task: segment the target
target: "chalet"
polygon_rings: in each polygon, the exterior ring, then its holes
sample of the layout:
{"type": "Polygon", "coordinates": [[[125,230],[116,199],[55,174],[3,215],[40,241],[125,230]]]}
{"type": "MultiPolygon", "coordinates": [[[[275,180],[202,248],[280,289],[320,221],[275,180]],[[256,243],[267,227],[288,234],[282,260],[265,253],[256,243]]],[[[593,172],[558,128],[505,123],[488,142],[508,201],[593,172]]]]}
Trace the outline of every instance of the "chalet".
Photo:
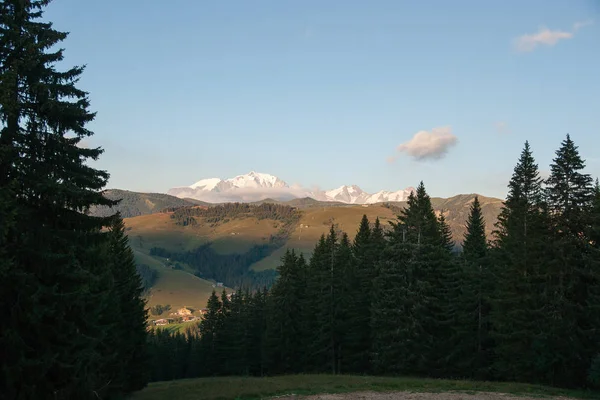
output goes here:
{"type": "Polygon", "coordinates": [[[185,307],[182,307],[184,308],[180,308],[177,312],[177,315],[182,316],[190,316],[192,315],[192,311],[185,307]]]}
{"type": "Polygon", "coordinates": [[[192,315],[186,315],[182,317],[182,322],[188,322],[197,320],[198,318],[192,315]]]}
{"type": "Polygon", "coordinates": [[[159,319],[154,321],[154,325],[158,326],[167,325],[169,323],[167,319],[159,319]]]}
{"type": "Polygon", "coordinates": [[[199,312],[202,315],[204,315],[208,313],[208,309],[206,308],[202,308],[204,309],[200,309],[199,312]]]}

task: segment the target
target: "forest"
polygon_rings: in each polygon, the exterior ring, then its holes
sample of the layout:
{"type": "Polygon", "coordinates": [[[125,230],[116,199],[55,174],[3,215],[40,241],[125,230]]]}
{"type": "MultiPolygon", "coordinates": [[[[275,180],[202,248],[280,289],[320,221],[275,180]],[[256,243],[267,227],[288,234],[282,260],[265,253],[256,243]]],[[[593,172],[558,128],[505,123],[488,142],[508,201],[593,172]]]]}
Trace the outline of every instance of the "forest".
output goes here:
{"type": "Polygon", "coordinates": [[[565,387],[600,386],[600,188],[584,170],[585,164],[569,135],[557,150],[548,180],[542,180],[530,146],[526,143],[509,184],[509,191],[492,240],[485,239],[485,223],[478,198],[472,202],[462,252],[454,252],[451,236],[443,215],[437,218],[422,182],[386,234],[377,219],[373,225],[365,215],[351,244],[346,233],[337,234],[333,226],[329,234],[321,237],[309,261],[289,249],[278,267],[279,278],[270,290],[237,291],[231,299],[212,293],[206,314],[198,326],[183,333],[172,334],[159,330],[150,335],[151,380],[161,380],[220,375],[269,375],[295,373],[372,374],[399,374],[441,378],[464,378],[480,380],[519,381],[565,387]]]}
{"type": "Polygon", "coordinates": [[[264,287],[270,287],[277,276],[276,270],[268,270],[257,272],[250,269],[252,264],[270,255],[275,250],[282,246],[282,241],[274,241],[270,244],[255,245],[245,253],[221,254],[214,251],[209,243],[190,251],[180,253],[157,247],[150,248],[150,255],[166,258],[189,264],[195,271],[195,275],[202,279],[213,280],[221,282],[228,287],[237,288],[242,287],[254,290],[264,287]]]}
{"type": "Polygon", "coordinates": [[[204,223],[213,224],[217,224],[221,222],[227,222],[232,219],[247,217],[253,217],[259,220],[268,219],[276,221],[282,221],[284,225],[281,230],[285,232],[285,227],[293,224],[298,221],[301,215],[299,211],[294,207],[283,205],[269,203],[265,203],[258,205],[243,203],[227,203],[225,204],[208,207],[186,207],[174,208],[171,218],[175,220],[178,225],[186,226],[190,225],[192,226],[200,224],[197,217],[203,218],[204,223]]]}

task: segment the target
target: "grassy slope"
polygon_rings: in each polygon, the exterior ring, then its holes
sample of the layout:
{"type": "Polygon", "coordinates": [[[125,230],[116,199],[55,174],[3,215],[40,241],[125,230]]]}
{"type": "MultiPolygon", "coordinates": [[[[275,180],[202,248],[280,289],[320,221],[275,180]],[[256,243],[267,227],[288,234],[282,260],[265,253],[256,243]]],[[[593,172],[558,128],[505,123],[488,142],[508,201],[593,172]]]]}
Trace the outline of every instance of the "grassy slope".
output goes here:
{"type": "Polygon", "coordinates": [[[399,377],[381,377],[314,375],[295,375],[267,378],[232,377],[228,378],[204,378],[152,383],[147,388],[133,396],[132,400],[161,400],[175,398],[179,400],[214,399],[258,399],[272,396],[292,394],[345,393],[361,391],[398,391],[431,392],[457,391],[469,393],[480,392],[496,392],[520,395],[541,396],[567,396],[575,398],[599,398],[600,393],[596,392],[572,391],[527,384],[440,380],[399,377]]]}
{"type": "MultiPolygon", "coordinates": [[[[146,264],[155,269],[158,273],[158,279],[156,283],[150,290],[146,297],[148,302],[149,307],[159,304],[163,305],[170,304],[172,309],[168,312],[173,312],[182,307],[190,307],[196,310],[206,307],[207,301],[213,290],[212,283],[201,279],[185,271],[168,268],[159,260],[146,254],[134,249],[134,254],[138,262],[146,264]]],[[[164,313],[160,316],[149,315],[150,319],[167,318],[169,313],[164,313]]]]}

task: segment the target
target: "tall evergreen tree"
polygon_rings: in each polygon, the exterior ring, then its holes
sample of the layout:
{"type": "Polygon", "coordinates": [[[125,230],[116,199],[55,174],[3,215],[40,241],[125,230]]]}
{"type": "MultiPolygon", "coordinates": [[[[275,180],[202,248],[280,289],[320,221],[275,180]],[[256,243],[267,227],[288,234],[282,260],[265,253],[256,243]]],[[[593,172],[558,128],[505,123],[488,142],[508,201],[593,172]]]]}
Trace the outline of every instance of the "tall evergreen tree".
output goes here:
{"type": "Polygon", "coordinates": [[[409,195],[407,207],[403,210],[389,235],[389,243],[383,256],[379,271],[379,275],[375,282],[375,296],[372,309],[372,329],[377,329],[373,334],[373,356],[376,370],[406,373],[420,373],[439,375],[446,366],[440,350],[451,329],[450,317],[446,308],[450,277],[453,265],[449,245],[443,237],[445,230],[436,217],[429,197],[422,181],[416,192],[409,195]]]}
{"type": "Polygon", "coordinates": [[[353,293],[352,298],[353,302],[350,319],[352,326],[349,332],[347,332],[350,354],[347,358],[347,367],[351,372],[366,373],[370,371],[370,343],[371,339],[370,314],[373,289],[373,281],[375,277],[375,257],[370,224],[367,216],[363,215],[358,231],[354,239],[352,249],[355,262],[355,271],[356,285],[351,289],[353,293]]]}
{"type": "Polygon", "coordinates": [[[303,303],[303,294],[305,283],[303,279],[304,271],[300,269],[304,267],[304,260],[300,261],[293,250],[287,250],[278,269],[279,278],[272,289],[268,304],[268,314],[266,338],[269,373],[288,373],[299,372],[300,365],[298,361],[302,358],[302,350],[303,332],[302,321],[299,317],[302,311],[301,307],[303,303]]]}
{"type": "Polygon", "coordinates": [[[99,192],[106,184],[108,173],[91,168],[86,161],[97,159],[102,153],[101,148],[85,148],[78,146],[81,140],[93,134],[85,127],[96,115],[89,111],[88,94],[74,86],[84,69],[77,66],[61,73],[56,66],[63,58],[63,50],[55,48],[68,34],[54,30],[51,23],[39,21],[49,0],[2,0],[0,4],[0,117],[2,128],[0,132],[0,197],[13,199],[1,207],[2,216],[11,216],[1,227],[0,256],[12,263],[11,269],[2,269],[0,311],[4,317],[0,345],[5,351],[1,366],[0,385],[8,398],[42,398],[52,392],[54,399],[73,398],[95,398],[141,386],[143,382],[121,382],[115,387],[106,368],[107,362],[105,343],[113,333],[105,317],[112,278],[108,260],[102,256],[108,233],[101,230],[111,222],[108,218],[90,217],[83,212],[93,206],[109,206],[115,204],[99,192]]]}
{"type": "Polygon", "coordinates": [[[322,331],[325,323],[323,319],[326,315],[324,309],[326,305],[324,300],[328,293],[329,270],[328,265],[330,258],[326,238],[323,234],[315,246],[312,256],[307,266],[307,275],[306,294],[301,313],[303,324],[303,329],[305,333],[303,347],[307,350],[302,358],[302,363],[306,371],[315,372],[326,372],[323,367],[328,361],[326,350],[327,340],[322,331]]]}
{"type": "Polygon", "coordinates": [[[550,250],[553,256],[544,274],[545,290],[548,299],[547,312],[552,317],[546,327],[547,342],[546,346],[553,348],[553,352],[544,359],[544,379],[550,383],[563,385],[584,384],[587,371],[598,348],[597,332],[599,327],[594,324],[596,308],[590,297],[600,282],[597,267],[598,254],[590,243],[588,235],[594,200],[593,181],[589,174],[582,173],[586,165],[568,134],[558,150],[551,166],[551,171],[546,190],[553,233],[553,241],[550,250]]]}
{"type": "Polygon", "coordinates": [[[218,355],[218,344],[217,337],[221,328],[222,322],[222,316],[221,312],[222,304],[214,289],[207,303],[207,312],[203,316],[199,325],[199,329],[201,340],[200,346],[201,350],[198,354],[201,358],[195,362],[203,366],[201,374],[205,376],[214,376],[220,374],[220,367],[218,355]]]}
{"type": "Polygon", "coordinates": [[[509,380],[534,381],[539,379],[541,362],[547,354],[544,349],[546,334],[543,321],[546,319],[543,274],[545,268],[548,251],[548,227],[542,193],[542,181],[528,142],[526,142],[509,184],[509,193],[501,211],[496,226],[493,251],[494,261],[493,278],[497,284],[492,299],[492,310],[490,316],[492,327],[492,338],[496,341],[493,369],[494,377],[509,380]]]}
{"type": "Polygon", "coordinates": [[[455,367],[457,375],[480,379],[487,378],[489,368],[491,345],[489,338],[489,299],[492,289],[489,271],[488,247],[485,232],[485,222],[477,195],[472,202],[469,215],[467,220],[462,252],[460,280],[460,285],[453,308],[456,319],[451,362],[455,367]]]}
{"type": "Polygon", "coordinates": [[[149,378],[146,371],[147,357],[146,348],[147,336],[146,323],[147,319],[146,302],[142,299],[143,288],[141,279],[137,272],[132,250],[129,246],[124,224],[119,213],[113,217],[113,222],[109,227],[107,260],[112,276],[112,286],[109,297],[110,303],[114,305],[111,313],[114,317],[110,338],[111,350],[118,355],[115,363],[111,365],[109,371],[112,375],[111,387],[118,392],[127,393],[142,389],[145,385],[149,378]]]}
{"type": "Polygon", "coordinates": [[[333,274],[334,296],[332,300],[333,310],[333,319],[334,323],[333,330],[334,349],[336,362],[335,373],[346,373],[355,370],[354,359],[355,361],[355,340],[352,338],[357,336],[357,327],[354,323],[356,311],[354,305],[359,283],[356,274],[356,267],[352,251],[352,247],[347,233],[343,232],[340,239],[338,248],[335,257],[333,274]]]}

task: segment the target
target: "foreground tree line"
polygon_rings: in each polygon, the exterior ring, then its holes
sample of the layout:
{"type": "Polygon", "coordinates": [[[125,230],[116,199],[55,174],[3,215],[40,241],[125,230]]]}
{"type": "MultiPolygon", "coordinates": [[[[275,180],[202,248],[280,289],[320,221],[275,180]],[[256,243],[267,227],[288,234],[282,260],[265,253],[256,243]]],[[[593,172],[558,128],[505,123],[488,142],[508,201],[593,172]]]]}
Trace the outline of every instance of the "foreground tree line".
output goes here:
{"type": "Polygon", "coordinates": [[[146,310],[141,296],[142,286],[120,215],[93,218],[87,212],[92,206],[110,206],[116,204],[101,194],[109,174],[90,167],[88,163],[102,155],[102,149],[82,147],[82,141],[93,134],[84,126],[94,119],[86,93],[74,86],[84,69],[77,66],[61,73],[55,66],[63,59],[63,50],[56,47],[67,36],[40,19],[48,0],[0,0],[0,397],[4,399],[101,399],[118,398],[147,384],[146,310]]]}
{"type": "Polygon", "coordinates": [[[271,290],[252,293],[239,291],[230,299],[212,293],[207,313],[196,329],[174,335],[158,330],[149,337],[152,360],[151,380],[165,380],[187,377],[242,374],[262,375],[307,372],[394,374],[406,374],[436,377],[523,381],[569,387],[581,387],[600,383],[600,189],[584,171],[584,162],[569,135],[556,153],[549,178],[543,182],[527,142],[509,184],[509,192],[491,241],[486,240],[485,223],[477,197],[472,202],[462,252],[455,254],[449,228],[442,215],[436,216],[422,182],[388,233],[384,234],[378,220],[372,225],[364,215],[353,242],[333,229],[319,240],[309,261],[293,251],[287,251],[278,270],[280,277],[271,290]]]}

